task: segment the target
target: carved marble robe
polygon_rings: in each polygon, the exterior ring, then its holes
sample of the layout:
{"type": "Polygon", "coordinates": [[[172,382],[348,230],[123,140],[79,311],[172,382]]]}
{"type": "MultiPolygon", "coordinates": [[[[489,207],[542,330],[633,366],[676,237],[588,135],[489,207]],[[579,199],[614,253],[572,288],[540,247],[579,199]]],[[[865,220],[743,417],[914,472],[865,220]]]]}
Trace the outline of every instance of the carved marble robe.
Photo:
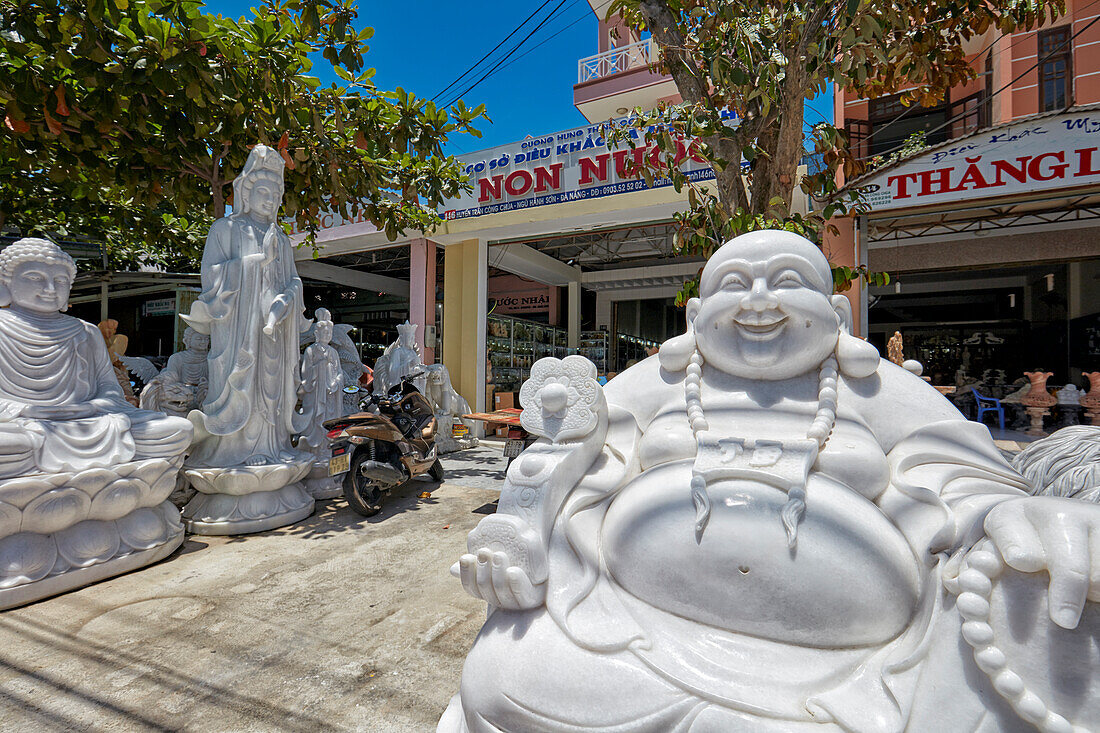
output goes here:
{"type": "Polygon", "coordinates": [[[126,402],[115,376],[103,338],[95,326],[67,315],[43,316],[0,308],[0,410],[0,479],[41,472],[77,471],[92,467],[114,465],[138,458],[175,456],[185,450],[191,439],[192,427],[186,420],[138,409],[126,402]],[[40,419],[21,416],[27,406],[64,406],[68,405],[92,405],[96,414],[76,419],[40,419]]]}
{"type": "Polygon", "coordinates": [[[262,457],[268,462],[279,462],[294,454],[290,436],[297,433],[295,405],[298,385],[299,333],[310,325],[304,317],[302,284],[297,274],[289,240],[277,225],[264,227],[243,214],[236,213],[215,222],[207,238],[201,270],[203,291],[185,320],[198,332],[210,335],[208,392],[203,408],[190,416],[210,434],[197,446],[188,461],[194,465],[221,466],[241,465],[251,458],[262,457]],[[271,304],[281,295],[288,301],[286,316],[269,336],[262,332],[271,304]],[[276,258],[263,265],[264,248],[274,248],[276,258]]]}

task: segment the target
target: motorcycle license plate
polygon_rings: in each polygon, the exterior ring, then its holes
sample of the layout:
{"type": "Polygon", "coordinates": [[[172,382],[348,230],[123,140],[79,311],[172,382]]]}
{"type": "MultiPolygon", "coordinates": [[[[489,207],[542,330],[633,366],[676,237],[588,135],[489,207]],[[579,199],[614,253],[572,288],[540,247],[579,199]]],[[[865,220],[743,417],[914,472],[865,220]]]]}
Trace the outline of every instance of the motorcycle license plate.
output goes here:
{"type": "Polygon", "coordinates": [[[525,440],[520,439],[509,439],[504,446],[503,456],[509,458],[516,458],[524,449],[525,440]]]}
{"type": "Polygon", "coordinates": [[[330,458],[329,467],[329,475],[332,476],[349,471],[350,467],[350,452],[330,458]]]}

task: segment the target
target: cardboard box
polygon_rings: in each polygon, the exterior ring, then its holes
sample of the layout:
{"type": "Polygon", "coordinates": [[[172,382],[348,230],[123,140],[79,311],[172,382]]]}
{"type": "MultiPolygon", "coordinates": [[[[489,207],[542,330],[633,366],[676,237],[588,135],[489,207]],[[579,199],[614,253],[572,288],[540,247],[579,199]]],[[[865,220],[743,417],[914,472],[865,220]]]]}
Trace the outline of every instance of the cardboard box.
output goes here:
{"type": "Polygon", "coordinates": [[[498,410],[503,409],[515,408],[515,392],[497,392],[494,397],[494,409],[498,410]]]}
{"type": "Polygon", "coordinates": [[[507,437],[508,431],[508,425],[501,425],[495,429],[495,435],[498,437],[507,437]]]}

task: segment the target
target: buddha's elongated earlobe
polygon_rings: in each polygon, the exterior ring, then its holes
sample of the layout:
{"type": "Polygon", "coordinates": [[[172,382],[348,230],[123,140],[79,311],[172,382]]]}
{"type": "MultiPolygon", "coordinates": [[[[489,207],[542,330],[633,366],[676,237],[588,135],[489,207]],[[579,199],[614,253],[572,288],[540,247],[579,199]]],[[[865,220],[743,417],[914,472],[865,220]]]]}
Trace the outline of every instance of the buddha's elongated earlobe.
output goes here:
{"type": "Polygon", "coordinates": [[[11,293],[7,283],[0,282],[0,307],[6,307],[11,305],[12,299],[11,293]]]}
{"type": "Polygon", "coordinates": [[[870,343],[851,335],[852,321],[851,305],[847,297],[840,295],[832,295],[831,300],[838,323],[839,336],[835,352],[840,373],[847,377],[856,378],[865,378],[875,373],[881,358],[877,349],[870,343]]]}
{"type": "Polygon", "coordinates": [[[659,348],[659,360],[661,365],[666,371],[677,372],[685,370],[696,350],[695,332],[693,322],[700,305],[698,299],[693,298],[688,302],[686,310],[687,327],[685,333],[667,340],[659,348]]]}
{"type": "Polygon", "coordinates": [[[877,369],[881,358],[877,349],[871,344],[841,330],[837,343],[836,354],[839,370],[845,376],[855,378],[863,378],[871,376],[877,369]]]}

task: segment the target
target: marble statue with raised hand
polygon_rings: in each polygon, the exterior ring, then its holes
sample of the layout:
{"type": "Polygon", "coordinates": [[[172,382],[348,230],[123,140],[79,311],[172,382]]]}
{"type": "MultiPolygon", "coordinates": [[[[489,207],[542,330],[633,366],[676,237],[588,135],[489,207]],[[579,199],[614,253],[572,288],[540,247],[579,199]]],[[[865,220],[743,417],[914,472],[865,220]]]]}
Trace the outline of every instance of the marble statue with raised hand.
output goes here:
{"type": "Polygon", "coordinates": [[[299,483],[309,469],[312,457],[293,448],[292,437],[302,431],[296,411],[300,333],[310,326],[304,315],[302,284],[295,267],[292,247],[277,218],[283,194],[283,160],[277,151],[261,144],[254,146],[240,175],[234,181],[235,212],[213,223],[206,242],[201,268],[202,291],[185,320],[196,331],[210,336],[208,392],[202,408],[188,415],[196,427],[196,445],[186,461],[185,476],[200,493],[183,510],[191,532],[233,534],[266,530],[296,521],[312,513],[313,501],[299,483]]]}
{"type": "MultiPolygon", "coordinates": [[[[339,356],[341,368],[344,374],[344,381],[345,387],[359,387],[360,379],[367,369],[360,359],[359,350],[350,334],[354,327],[348,324],[341,324],[333,323],[330,345],[335,349],[339,356]]],[[[356,390],[345,390],[343,394],[343,415],[355,413],[360,411],[361,391],[356,390]]],[[[314,342],[316,338],[316,325],[302,337],[302,345],[306,346],[314,342]]]]}
{"type": "Polygon", "coordinates": [[[208,366],[207,359],[210,340],[209,336],[188,327],[183,336],[184,351],[173,354],[164,369],[146,383],[140,394],[140,404],[143,409],[153,410],[186,417],[191,411],[200,407],[206,398],[208,379],[208,366]]]}
{"type": "Polygon", "coordinates": [[[345,379],[338,352],[329,344],[334,330],[330,312],[323,307],[316,310],[314,328],[315,342],[305,349],[301,362],[301,392],[302,414],[306,427],[298,440],[297,447],[313,455],[313,468],[305,483],[307,489],[315,499],[334,498],[342,493],[338,476],[329,476],[328,471],[331,449],[323,422],[343,415],[343,388],[345,379]]]}
{"type": "Polygon", "coordinates": [[[699,296],[686,304],[687,332],[600,388],[593,364],[579,356],[539,360],[521,391],[524,427],[542,437],[510,466],[497,513],[480,521],[453,571],[471,594],[488,602],[491,613],[467,657],[460,688],[438,725],[440,733],[560,731],[664,732],[751,731],[762,733],[1083,730],[1100,725],[1100,662],[1092,639],[1100,630],[1100,614],[1087,600],[1100,598],[1100,506],[1067,499],[1028,496],[1028,482],[1005,462],[984,425],[968,421],[933,388],[851,335],[848,299],[833,294],[830,266],[816,245],[790,232],[760,231],[738,237],[716,251],[702,271],[699,296]]]}
{"type": "MultiPolygon", "coordinates": [[[[407,321],[397,326],[399,338],[389,345],[377,359],[374,368],[374,390],[386,395],[389,390],[398,385],[404,377],[424,366],[415,339],[417,325],[407,321]]],[[[412,382],[422,394],[426,394],[426,378],[422,375],[412,382]]]]}
{"type": "Polygon", "coordinates": [[[0,609],[143,566],[169,554],[183,538],[178,513],[165,500],[173,487],[182,456],[192,440],[192,425],[185,419],[139,409],[125,400],[101,332],[94,325],[63,314],[76,273],[74,261],[55,243],[31,238],[18,240],[0,252],[0,609]]]}

